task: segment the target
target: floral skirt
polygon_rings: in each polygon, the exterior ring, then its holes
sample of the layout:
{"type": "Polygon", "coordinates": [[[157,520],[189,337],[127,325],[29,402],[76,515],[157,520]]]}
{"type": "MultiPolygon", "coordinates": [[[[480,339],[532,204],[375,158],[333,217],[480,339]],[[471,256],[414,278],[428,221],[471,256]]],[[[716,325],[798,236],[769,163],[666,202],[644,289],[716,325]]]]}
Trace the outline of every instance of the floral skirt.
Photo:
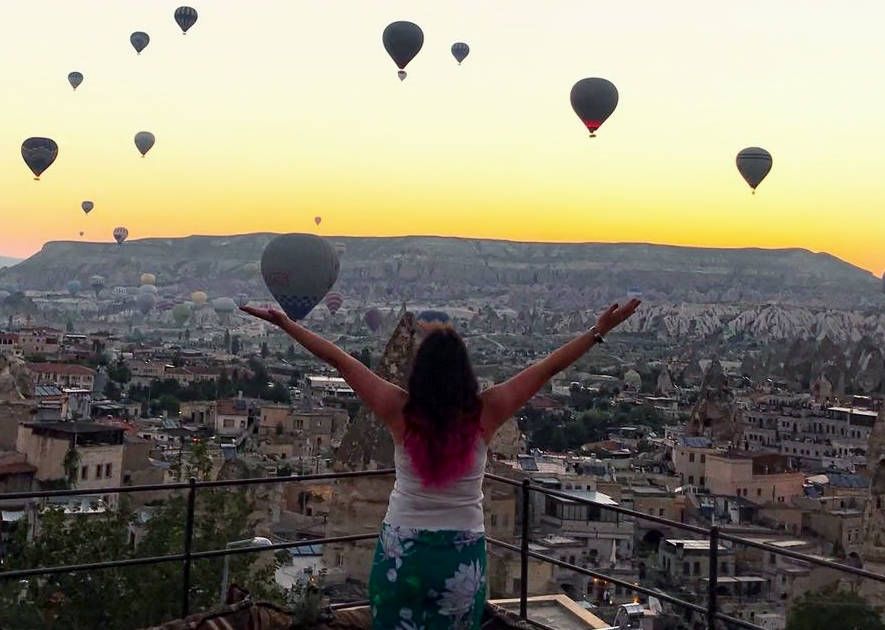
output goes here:
{"type": "Polygon", "coordinates": [[[388,525],[383,523],[379,537],[369,580],[369,598],[372,610],[373,630],[475,630],[479,628],[486,601],[486,574],[487,560],[485,535],[480,532],[443,530],[439,531],[420,530],[388,525]]]}

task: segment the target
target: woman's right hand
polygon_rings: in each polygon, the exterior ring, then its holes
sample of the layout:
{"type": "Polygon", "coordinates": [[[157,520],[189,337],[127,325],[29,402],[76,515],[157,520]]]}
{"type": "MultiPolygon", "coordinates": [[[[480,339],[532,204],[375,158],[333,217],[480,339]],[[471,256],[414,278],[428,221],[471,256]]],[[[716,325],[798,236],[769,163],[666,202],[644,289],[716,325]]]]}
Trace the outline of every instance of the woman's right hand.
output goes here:
{"type": "Polygon", "coordinates": [[[241,306],[240,310],[258,318],[280,327],[283,327],[289,318],[284,312],[273,308],[260,308],[249,306],[241,306]]]}

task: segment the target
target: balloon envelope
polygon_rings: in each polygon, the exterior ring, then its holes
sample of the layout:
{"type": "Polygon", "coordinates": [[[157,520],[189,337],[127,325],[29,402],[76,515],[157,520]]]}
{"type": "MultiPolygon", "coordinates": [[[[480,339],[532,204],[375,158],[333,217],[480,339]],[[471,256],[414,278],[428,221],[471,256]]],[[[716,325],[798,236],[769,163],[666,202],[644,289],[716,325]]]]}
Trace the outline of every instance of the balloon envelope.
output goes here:
{"type": "Polygon", "coordinates": [[[88,214],[94,207],[94,203],[91,201],[84,201],[81,203],[81,207],[84,213],[88,214]]]}
{"type": "Polygon", "coordinates": [[[191,294],[191,299],[195,304],[200,305],[205,304],[208,298],[206,293],[202,291],[196,291],[191,294]]]}
{"type": "Polygon", "coordinates": [[[380,311],[376,308],[371,308],[365,313],[364,318],[368,326],[372,332],[376,332],[380,328],[382,321],[382,315],[380,311]]]}
{"type": "Polygon", "coordinates": [[[115,240],[118,244],[122,244],[127,238],[129,233],[128,229],[124,227],[118,227],[113,230],[113,236],[115,240]]]}
{"type": "Polygon", "coordinates": [[[77,280],[72,280],[67,283],[66,287],[68,291],[71,296],[76,296],[79,291],[80,291],[81,287],[81,283],[77,280]]]}
{"type": "Polygon", "coordinates": [[[219,314],[227,314],[232,313],[237,310],[237,306],[234,300],[228,297],[220,297],[212,300],[212,308],[219,314]]]}
{"type": "Polygon", "coordinates": [[[241,307],[246,306],[250,301],[249,296],[244,293],[239,293],[236,298],[236,306],[241,307]]]}
{"type": "Polygon", "coordinates": [[[36,179],[54,162],[58,154],[58,146],[56,142],[50,138],[38,137],[32,137],[25,140],[21,147],[21,154],[26,164],[34,174],[36,179]]]}
{"type": "Polygon", "coordinates": [[[152,309],[156,303],[156,297],[153,293],[143,292],[139,292],[136,298],[136,304],[138,308],[143,314],[147,314],[152,309]]]}
{"type": "Polygon", "coordinates": [[[156,276],[151,273],[143,273],[140,277],[140,283],[143,285],[154,285],[156,281],[156,276]]]}
{"type": "Polygon", "coordinates": [[[412,22],[404,21],[398,21],[390,24],[385,28],[382,37],[384,47],[400,70],[404,70],[407,64],[416,56],[423,46],[424,40],[424,34],[420,27],[412,22]]]}
{"type": "Polygon", "coordinates": [[[74,90],[82,83],[84,78],[81,72],[74,72],[68,73],[68,80],[74,90]]]}
{"type": "Polygon", "coordinates": [[[418,314],[416,318],[418,322],[428,324],[436,323],[445,324],[451,321],[448,314],[442,311],[434,310],[425,310],[418,314]]]}
{"type": "Polygon", "coordinates": [[[155,137],[151,132],[141,131],[136,134],[134,140],[136,146],[143,158],[150,149],[151,149],[155,142],[155,137]]]}
{"type": "Polygon", "coordinates": [[[740,173],[753,191],[764,179],[770,171],[773,163],[771,154],[767,150],[757,147],[751,147],[741,150],[738,154],[736,160],[736,164],[740,173]]]}
{"type": "Polygon", "coordinates": [[[316,305],[320,303],[332,287],[337,279],[339,271],[339,260],[331,244],[324,238],[309,234],[294,233],[277,236],[269,242],[262,253],[261,262],[261,272],[266,286],[288,316],[294,320],[303,319],[316,305]]]}
{"type": "Polygon", "coordinates": [[[130,37],[130,42],[131,44],[138,54],[146,48],[150,41],[149,35],[144,32],[138,31],[132,33],[130,37]]]}
{"type": "Polygon", "coordinates": [[[174,18],[184,34],[194,25],[198,18],[198,13],[194,8],[186,6],[181,6],[176,9],[174,13],[174,18]]]}
{"type": "Polygon", "coordinates": [[[570,99],[573,110],[593,136],[597,130],[614,111],[618,104],[619,96],[617,88],[608,80],[601,78],[586,78],[577,82],[571,90],[570,99]]]}
{"type": "Polygon", "coordinates": [[[458,42],[453,44],[450,51],[459,64],[467,57],[470,51],[469,47],[466,43],[458,42]]]}
{"type": "Polygon", "coordinates": [[[339,310],[342,305],[344,301],[344,297],[338,292],[332,291],[327,294],[324,301],[328,309],[333,316],[339,310]]]}

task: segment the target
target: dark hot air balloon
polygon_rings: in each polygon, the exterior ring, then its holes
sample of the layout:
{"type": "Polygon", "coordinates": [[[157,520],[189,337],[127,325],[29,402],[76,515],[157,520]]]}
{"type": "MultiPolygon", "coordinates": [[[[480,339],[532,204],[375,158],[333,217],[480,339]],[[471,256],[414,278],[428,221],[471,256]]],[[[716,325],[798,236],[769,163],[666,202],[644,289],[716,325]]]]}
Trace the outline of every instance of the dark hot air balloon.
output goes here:
{"type": "Polygon", "coordinates": [[[765,149],[757,147],[751,147],[741,150],[738,154],[736,160],[736,164],[740,173],[752,190],[754,194],[757,187],[764,179],[770,171],[773,163],[771,154],[765,149]]]}
{"type": "Polygon", "coordinates": [[[66,287],[69,294],[73,297],[77,295],[81,289],[81,285],[80,281],[76,280],[72,280],[67,283],[66,287]]]}
{"type": "Polygon", "coordinates": [[[381,326],[383,319],[381,312],[376,308],[371,308],[365,313],[364,318],[366,323],[372,332],[376,332],[381,326]]]}
{"type": "Polygon", "coordinates": [[[610,81],[600,78],[586,78],[577,82],[571,90],[570,99],[574,111],[590,132],[590,137],[595,137],[595,132],[614,111],[617,106],[619,97],[617,88],[610,81]]]}
{"type": "Polygon", "coordinates": [[[315,224],[318,226],[319,226],[322,221],[322,217],[318,216],[317,215],[314,219],[315,224]]]}
{"type": "Polygon", "coordinates": [[[138,31],[132,33],[130,36],[130,43],[139,55],[145,48],[146,48],[150,41],[149,35],[144,32],[138,31]]]}
{"type": "Polygon", "coordinates": [[[331,291],[325,297],[324,302],[328,309],[331,315],[335,315],[342,305],[344,301],[344,297],[339,293],[335,291],[331,291]]]}
{"type": "Polygon", "coordinates": [[[153,293],[143,292],[139,292],[136,297],[136,304],[138,309],[143,315],[147,315],[151,309],[156,305],[156,297],[153,293]]]}
{"type": "Polygon", "coordinates": [[[239,293],[236,297],[236,306],[241,307],[246,306],[250,301],[248,295],[244,293],[239,293]]]}
{"type": "Polygon", "coordinates": [[[74,90],[76,90],[78,86],[82,83],[84,78],[82,73],[76,71],[68,73],[68,80],[74,90]]]}
{"type": "Polygon", "coordinates": [[[450,323],[450,318],[448,314],[442,311],[434,310],[426,310],[419,313],[416,318],[417,322],[422,325],[445,325],[450,323]]]}
{"type": "Polygon", "coordinates": [[[174,13],[174,19],[181,29],[184,35],[196,22],[198,18],[198,13],[194,8],[186,6],[181,6],[176,9],[174,13]]]}
{"type": "Polygon", "coordinates": [[[86,200],[81,203],[81,207],[84,213],[88,215],[90,211],[94,208],[94,203],[91,201],[86,200]]]}
{"type": "Polygon", "coordinates": [[[398,75],[401,81],[406,78],[405,66],[420,52],[424,42],[424,34],[420,27],[412,22],[404,21],[398,21],[390,24],[385,28],[382,37],[384,47],[399,69],[398,75]]]}
{"type": "Polygon", "coordinates": [[[466,43],[458,42],[453,44],[451,48],[451,52],[454,57],[460,66],[463,61],[468,55],[470,51],[469,47],[466,43]]]}
{"type": "Polygon", "coordinates": [[[118,245],[120,245],[128,238],[129,232],[126,227],[118,227],[113,230],[113,236],[118,245]]]}
{"type": "Polygon", "coordinates": [[[294,320],[303,319],[316,305],[320,303],[332,287],[337,279],[339,271],[339,260],[331,244],[324,238],[310,234],[294,233],[277,236],[269,242],[262,253],[261,262],[261,274],[268,289],[289,317],[294,320]]]}
{"type": "Polygon", "coordinates": [[[134,142],[142,157],[151,149],[155,142],[155,137],[151,132],[145,131],[140,131],[135,135],[134,142]]]}
{"type": "Polygon", "coordinates": [[[56,142],[50,138],[36,137],[32,137],[25,140],[21,147],[21,154],[26,164],[35,176],[35,180],[39,180],[40,176],[55,160],[58,154],[58,146],[56,142]]]}

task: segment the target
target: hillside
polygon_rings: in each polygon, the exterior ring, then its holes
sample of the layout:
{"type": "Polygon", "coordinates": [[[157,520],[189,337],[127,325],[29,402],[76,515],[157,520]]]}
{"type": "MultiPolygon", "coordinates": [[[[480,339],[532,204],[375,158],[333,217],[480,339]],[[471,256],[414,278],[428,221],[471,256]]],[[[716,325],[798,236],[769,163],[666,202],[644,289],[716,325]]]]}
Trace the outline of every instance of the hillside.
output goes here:
{"type": "MultiPolygon", "coordinates": [[[[328,237],[332,241],[347,244],[337,289],[358,302],[397,304],[403,300],[443,305],[478,299],[491,300],[518,310],[534,305],[558,312],[595,307],[614,299],[623,299],[629,286],[642,290],[644,301],[664,304],[764,305],[772,302],[812,308],[879,308],[884,304],[879,281],[873,275],[832,256],[799,249],[770,250],[693,248],[642,244],[552,244],[435,237],[411,236],[374,238],[328,237]]],[[[122,245],[71,241],[48,242],[41,251],[15,267],[0,270],[0,286],[47,291],[62,291],[69,280],[78,279],[87,287],[91,275],[104,275],[107,287],[136,287],[141,272],[155,273],[160,293],[185,299],[194,290],[205,290],[211,298],[246,293],[255,298],[269,297],[257,270],[261,252],[273,233],[218,237],[206,236],[128,241],[122,245]]]]}

